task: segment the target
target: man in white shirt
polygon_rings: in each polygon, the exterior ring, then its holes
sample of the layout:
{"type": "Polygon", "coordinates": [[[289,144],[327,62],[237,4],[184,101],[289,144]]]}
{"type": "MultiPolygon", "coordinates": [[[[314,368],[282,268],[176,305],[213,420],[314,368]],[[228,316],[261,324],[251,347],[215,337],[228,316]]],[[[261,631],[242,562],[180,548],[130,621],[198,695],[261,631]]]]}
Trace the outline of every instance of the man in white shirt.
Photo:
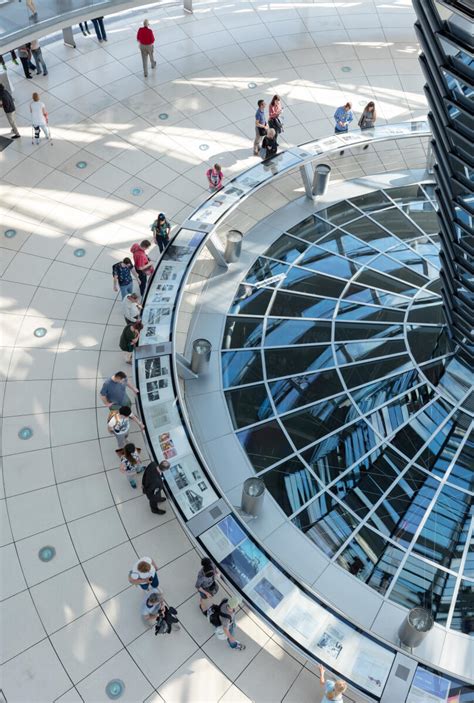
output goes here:
{"type": "Polygon", "coordinates": [[[140,300],[139,296],[135,293],[126,295],[122,302],[123,311],[125,319],[127,324],[131,324],[139,320],[141,316],[142,305],[139,304],[140,300]]]}

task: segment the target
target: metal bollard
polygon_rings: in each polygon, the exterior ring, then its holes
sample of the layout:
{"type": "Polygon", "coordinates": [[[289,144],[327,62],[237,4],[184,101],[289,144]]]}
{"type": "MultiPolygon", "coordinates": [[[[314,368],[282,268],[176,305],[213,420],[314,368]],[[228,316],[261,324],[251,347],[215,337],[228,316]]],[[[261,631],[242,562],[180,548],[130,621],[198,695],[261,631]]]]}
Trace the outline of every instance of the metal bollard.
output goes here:
{"type": "Polygon", "coordinates": [[[264,497],[265,487],[264,480],[257,478],[249,478],[244,481],[241,502],[241,507],[243,512],[254,517],[258,517],[260,514],[262,509],[264,497]]]}
{"type": "Polygon", "coordinates": [[[192,347],[191,370],[193,373],[199,376],[205,373],[208,368],[210,359],[212,346],[208,340],[202,338],[194,340],[192,347]]]}
{"type": "Polygon", "coordinates": [[[430,630],[432,629],[434,621],[431,613],[423,607],[416,607],[411,609],[402,623],[399,629],[398,634],[401,643],[410,648],[415,648],[423,641],[430,630]]]}
{"type": "Polygon", "coordinates": [[[233,229],[227,233],[227,238],[226,245],[224,253],[224,258],[227,263],[232,263],[236,262],[240,258],[242,247],[243,234],[239,230],[233,229]]]}
{"type": "Polygon", "coordinates": [[[326,164],[321,164],[316,165],[314,173],[313,184],[313,196],[317,197],[325,195],[328,189],[331,171],[332,170],[330,166],[326,164]]]}

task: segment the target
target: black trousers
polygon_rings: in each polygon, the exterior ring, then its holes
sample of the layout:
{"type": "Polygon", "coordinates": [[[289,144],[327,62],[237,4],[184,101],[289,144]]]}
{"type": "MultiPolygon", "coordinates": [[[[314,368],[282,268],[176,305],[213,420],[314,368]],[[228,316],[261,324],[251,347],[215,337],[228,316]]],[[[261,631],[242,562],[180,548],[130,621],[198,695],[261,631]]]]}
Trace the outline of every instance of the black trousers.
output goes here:
{"type": "Polygon", "coordinates": [[[19,57],[22,64],[25,76],[27,78],[31,77],[30,68],[32,65],[28,58],[23,57],[19,57]]]}
{"type": "Polygon", "coordinates": [[[135,269],[137,273],[139,281],[139,288],[141,297],[143,298],[146,289],[147,283],[147,275],[142,271],[135,269]]]}
{"type": "Polygon", "coordinates": [[[104,25],[103,17],[98,18],[92,19],[92,21],[97,37],[99,41],[105,40],[106,42],[107,38],[106,33],[104,25]]]}
{"type": "Polygon", "coordinates": [[[163,497],[161,489],[158,493],[153,496],[149,498],[150,509],[153,510],[159,509],[160,507],[158,500],[159,499],[163,497]]]}

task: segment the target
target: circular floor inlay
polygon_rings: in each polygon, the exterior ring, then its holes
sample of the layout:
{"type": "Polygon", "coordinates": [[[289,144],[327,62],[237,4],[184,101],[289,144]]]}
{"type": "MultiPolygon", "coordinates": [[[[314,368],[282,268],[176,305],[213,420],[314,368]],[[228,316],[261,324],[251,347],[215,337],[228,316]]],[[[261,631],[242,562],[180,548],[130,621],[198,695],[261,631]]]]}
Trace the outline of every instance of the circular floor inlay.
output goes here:
{"type": "Polygon", "coordinates": [[[341,71],[344,72],[351,72],[352,70],[353,69],[349,66],[343,66],[342,68],[341,66],[341,71]]]}
{"type": "Polygon", "coordinates": [[[105,688],[106,694],[109,698],[113,700],[117,699],[121,697],[125,689],[125,685],[123,681],[119,679],[114,679],[109,681],[105,688]]]}
{"type": "Polygon", "coordinates": [[[48,562],[52,560],[56,554],[56,549],[52,546],[48,545],[43,547],[39,550],[38,555],[39,559],[44,562],[48,562]]]}
{"type": "Polygon", "coordinates": [[[199,148],[201,151],[205,151],[209,149],[209,145],[204,143],[200,145],[199,148]]]}
{"type": "Polygon", "coordinates": [[[79,169],[85,169],[87,166],[87,162],[82,160],[76,163],[76,167],[79,169]]]}
{"type": "Polygon", "coordinates": [[[258,86],[257,85],[255,82],[252,82],[248,83],[248,88],[253,89],[254,89],[258,86]]]}
{"type": "Polygon", "coordinates": [[[133,187],[130,192],[134,196],[138,196],[142,194],[143,193],[143,189],[139,187],[133,187]]]}
{"type": "Polygon", "coordinates": [[[22,440],[26,440],[30,439],[33,435],[33,430],[29,427],[24,427],[20,429],[18,433],[18,437],[22,440]]]}
{"type": "Polygon", "coordinates": [[[169,116],[168,113],[167,113],[164,112],[159,114],[159,119],[162,120],[167,120],[169,116]]]}
{"type": "Polygon", "coordinates": [[[43,327],[39,327],[34,330],[34,336],[40,338],[44,337],[47,333],[47,329],[43,327]]]}
{"type": "Polygon", "coordinates": [[[15,237],[17,233],[15,229],[8,229],[4,232],[4,236],[7,238],[11,238],[15,237]]]}
{"type": "Polygon", "coordinates": [[[74,251],[74,256],[81,258],[85,256],[86,252],[87,251],[83,248],[79,248],[75,250],[74,251]]]}

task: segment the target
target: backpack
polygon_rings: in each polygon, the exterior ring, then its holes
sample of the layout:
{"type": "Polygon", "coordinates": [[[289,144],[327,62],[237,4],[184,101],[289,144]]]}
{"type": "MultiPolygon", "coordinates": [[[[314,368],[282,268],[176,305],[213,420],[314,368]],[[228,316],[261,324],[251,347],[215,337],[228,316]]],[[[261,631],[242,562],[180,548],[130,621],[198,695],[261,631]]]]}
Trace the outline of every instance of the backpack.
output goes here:
{"type": "Polygon", "coordinates": [[[215,634],[217,638],[222,640],[227,639],[227,635],[225,633],[222,625],[221,618],[227,618],[230,622],[231,616],[226,613],[221,612],[222,606],[227,603],[228,599],[223,599],[220,604],[214,604],[210,605],[207,611],[207,617],[210,623],[215,629],[215,634]]]}

